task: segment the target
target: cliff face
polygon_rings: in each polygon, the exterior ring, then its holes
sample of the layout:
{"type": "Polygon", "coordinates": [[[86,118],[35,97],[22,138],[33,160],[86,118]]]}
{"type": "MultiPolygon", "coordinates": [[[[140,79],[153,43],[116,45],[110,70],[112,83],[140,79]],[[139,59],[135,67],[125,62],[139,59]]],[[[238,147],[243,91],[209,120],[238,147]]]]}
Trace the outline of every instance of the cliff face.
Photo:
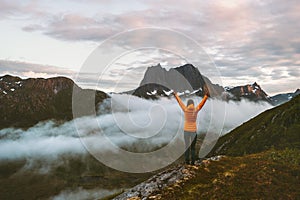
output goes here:
{"type": "MultiPolygon", "coordinates": [[[[8,75],[0,77],[0,128],[11,127],[9,126],[22,127],[27,127],[35,124],[42,120],[54,119],[59,120],[68,120],[72,119],[72,98],[73,86],[77,87],[79,92],[84,90],[80,88],[70,79],[63,77],[58,77],[46,79],[40,78],[35,78],[23,79],[8,75]]],[[[97,90],[96,95],[96,103],[100,102],[108,96],[105,93],[97,90]]]]}
{"type": "Polygon", "coordinates": [[[214,84],[207,78],[201,74],[197,68],[190,64],[187,64],[176,68],[172,68],[169,70],[162,68],[159,64],[155,66],[149,67],[145,73],[143,80],[141,82],[139,87],[134,91],[134,95],[146,98],[157,98],[154,96],[169,96],[168,91],[173,90],[180,92],[184,92],[187,94],[191,94],[191,93],[195,94],[199,96],[203,96],[203,87],[206,83],[210,89],[212,96],[220,96],[224,90],[221,86],[214,84]],[[156,94],[150,94],[154,92],[156,94]]]}
{"type": "Polygon", "coordinates": [[[205,83],[205,82],[201,74],[197,68],[190,64],[187,64],[180,67],[174,68],[172,68],[168,71],[160,66],[160,64],[158,64],[158,65],[150,67],[147,70],[142,81],[141,80],[140,86],[151,83],[155,83],[160,84],[167,87],[171,87],[175,89],[176,91],[195,90],[201,88],[205,83]]]}

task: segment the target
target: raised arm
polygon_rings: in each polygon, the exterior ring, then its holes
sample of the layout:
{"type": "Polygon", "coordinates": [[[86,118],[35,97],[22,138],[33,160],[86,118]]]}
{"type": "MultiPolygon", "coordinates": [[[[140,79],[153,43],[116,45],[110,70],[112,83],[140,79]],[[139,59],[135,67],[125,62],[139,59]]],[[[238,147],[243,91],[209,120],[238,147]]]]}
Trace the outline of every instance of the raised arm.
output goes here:
{"type": "Polygon", "coordinates": [[[196,108],[197,112],[198,111],[203,107],[205,103],[208,98],[208,97],[209,96],[205,95],[201,102],[200,102],[196,108]]]}
{"type": "Polygon", "coordinates": [[[173,93],[176,99],[183,111],[187,108],[186,107],[180,98],[175,91],[174,93],[173,93]]]}
{"type": "Polygon", "coordinates": [[[196,108],[197,112],[198,111],[203,107],[205,103],[208,98],[209,96],[210,98],[210,92],[208,87],[206,83],[203,88],[204,92],[204,94],[205,94],[203,99],[202,100],[196,108]]]}

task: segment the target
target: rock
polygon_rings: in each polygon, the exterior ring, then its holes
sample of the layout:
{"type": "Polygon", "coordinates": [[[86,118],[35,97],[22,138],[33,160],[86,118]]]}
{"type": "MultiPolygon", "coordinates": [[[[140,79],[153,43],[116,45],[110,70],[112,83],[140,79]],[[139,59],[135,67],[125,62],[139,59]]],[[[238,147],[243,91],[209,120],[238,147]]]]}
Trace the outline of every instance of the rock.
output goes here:
{"type": "Polygon", "coordinates": [[[206,83],[210,90],[211,96],[220,96],[224,91],[223,87],[213,83],[206,77],[201,74],[198,69],[191,64],[185,64],[185,65],[167,70],[159,64],[158,65],[147,68],[143,78],[139,86],[132,94],[141,97],[148,99],[156,99],[160,96],[170,96],[171,94],[170,90],[174,90],[178,92],[183,92],[188,96],[194,94],[200,96],[204,96],[203,92],[203,87],[206,83]]]}
{"type": "MultiPolygon", "coordinates": [[[[209,158],[201,161],[198,166],[187,165],[181,166],[181,165],[170,168],[153,176],[147,180],[139,184],[127,191],[114,198],[114,200],[124,200],[129,198],[138,197],[142,199],[161,199],[160,190],[165,189],[172,191],[176,188],[181,188],[181,185],[184,185],[184,182],[189,180],[195,176],[195,171],[198,170],[201,165],[205,165],[205,163],[209,163],[212,160],[216,161],[220,160],[223,156],[214,156],[216,157],[209,158]]],[[[204,169],[207,169],[209,172],[209,169],[205,167],[204,169]]]]}
{"type": "Polygon", "coordinates": [[[235,100],[241,100],[241,98],[245,98],[252,101],[261,101],[259,100],[265,101],[271,104],[272,104],[272,101],[266,93],[256,82],[252,84],[242,85],[244,86],[238,86],[226,89],[226,92],[230,93],[232,95],[227,96],[227,98],[235,100]]]}

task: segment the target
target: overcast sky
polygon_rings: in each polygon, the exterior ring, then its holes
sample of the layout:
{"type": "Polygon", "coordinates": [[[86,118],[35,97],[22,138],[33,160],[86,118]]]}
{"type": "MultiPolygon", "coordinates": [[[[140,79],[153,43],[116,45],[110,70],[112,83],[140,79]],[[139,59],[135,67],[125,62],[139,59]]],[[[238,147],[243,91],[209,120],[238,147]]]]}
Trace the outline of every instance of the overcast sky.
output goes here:
{"type": "MultiPolygon", "coordinates": [[[[202,47],[215,64],[220,74],[223,85],[237,85],[258,82],[269,95],[284,92],[291,92],[299,88],[300,66],[300,2],[296,0],[283,1],[279,0],[209,0],[186,0],[182,1],[166,0],[110,0],[92,0],[88,1],[78,0],[64,0],[58,1],[44,0],[16,0],[12,1],[0,0],[0,75],[11,74],[27,77],[46,77],[60,75],[72,77],[79,71],[90,54],[106,39],[122,32],[134,29],[154,27],[173,30],[190,38],[202,47]]],[[[179,55],[169,52],[166,47],[165,50],[154,49],[138,50],[119,57],[113,62],[114,66],[105,77],[102,86],[104,91],[132,89],[141,79],[146,67],[160,63],[167,68],[183,65],[186,60],[179,55]],[[116,83],[124,82],[116,87],[116,83]]],[[[183,49],[191,47],[172,38],[173,45],[183,49]]],[[[133,41],[125,43],[119,42],[115,44],[119,49],[131,45],[133,41]]],[[[151,43],[156,44],[162,42],[162,37],[153,36],[151,43]]],[[[201,70],[201,58],[191,61],[201,70]]],[[[144,35],[139,35],[133,42],[138,43],[144,39],[144,35]]],[[[91,81],[94,77],[85,76],[85,79],[91,81]]]]}

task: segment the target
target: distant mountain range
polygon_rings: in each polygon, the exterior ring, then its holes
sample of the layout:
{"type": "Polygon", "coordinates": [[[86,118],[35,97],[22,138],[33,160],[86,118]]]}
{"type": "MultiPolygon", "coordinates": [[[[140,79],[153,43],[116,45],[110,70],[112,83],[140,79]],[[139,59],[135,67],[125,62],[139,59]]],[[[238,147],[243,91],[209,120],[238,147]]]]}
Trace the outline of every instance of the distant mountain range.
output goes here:
{"type": "MultiPolygon", "coordinates": [[[[88,89],[82,89],[74,83],[71,79],[64,77],[57,77],[45,79],[43,78],[33,78],[23,79],[19,77],[8,75],[0,76],[0,128],[13,126],[18,127],[28,127],[34,125],[40,121],[52,119],[59,120],[69,120],[73,118],[72,109],[72,98],[73,86],[83,98],[89,97],[88,93],[96,92],[95,105],[100,103],[109,96],[101,91],[96,91],[88,89]]],[[[171,96],[172,90],[177,91],[180,95],[187,96],[203,96],[203,88],[206,83],[209,88],[212,97],[219,98],[227,101],[232,100],[238,101],[244,98],[253,101],[264,101],[274,105],[278,105],[288,101],[300,93],[299,88],[295,93],[281,94],[271,97],[267,95],[264,91],[257,83],[233,87],[223,87],[217,84],[212,83],[209,79],[201,74],[197,68],[190,64],[185,65],[167,70],[163,68],[159,65],[148,67],[138,88],[127,93],[140,97],[148,99],[156,99],[163,96],[166,97],[171,96]]]]}
{"type": "MultiPolygon", "coordinates": [[[[93,92],[93,90],[82,89],[78,86],[70,79],[63,77],[47,78],[49,79],[39,78],[32,78],[24,79],[14,76],[7,75],[0,77],[0,128],[11,127],[9,126],[20,127],[29,127],[43,120],[55,119],[56,120],[69,120],[73,118],[72,109],[72,98],[73,86],[77,88],[76,91],[83,95],[88,96],[87,93],[93,92]]],[[[101,103],[104,99],[108,97],[106,93],[100,91],[96,91],[95,98],[95,104],[101,103]]]]}
{"type": "MultiPolygon", "coordinates": [[[[189,77],[190,83],[186,85],[189,91],[185,91],[180,83],[174,88],[183,95],[202,95],[203,81],[208,83],[214,97],[237,101],[243,98],[256,101],[280,102],[289,101],[259,115],[220,138],[211,152],[208,156],[219,155],[226,155],[218,161],[206,159],[200,165],[183,169],[188,178],[183,181],[177,181],[157,193],[152,194],[150,189],[153,182],[158,180],[158,176],[150,177],[151,182],[145,189],[154,197],[165,199],[252,199],[268,198],[273,199],[299,199],[300,145],[299,131],[300,127],[300,101],[299,88],[295,93],[283,94],[270,97],[265,93],[257,83],[241,86],[223,88],[210,82],[204,75],[201,80],[197,82],[198,72],[190,65],[173,68],[184,77],[189,77]],[[190,73],[196,75],[190,77],[190,73]]],[[[89,155],[85,158],[77,156],[63,157],[67,164],[56,167],[48,173],[37,173],[33,170],[22,170],[28,167],[27,161],[22,159],[14,161],[8,160],[2,161],[0,165],[0,181],[1,185],[0,194],[0,199],[46,199],[64,190],[78,186],[84,188],[95,188],[99,187],[110,188],[116,187],[127,188],[145,180],[150,174],[138,174],[123,173],[106,167],[89,155]],[[32,192],[32,188],[37,188],[36,192],[32,192]]],[[[72,120],[72,98],[73,86],[84,97],[88,97],[90,92],[96,92],[95,105],[100,103],[109,96],[103,92],[80,88],[70,79],[63,77],[47,78],[49,79],[37,78],[22,79],[14,76],[6,75],[0,77],[0,128],[12,127],[29,127],[40,121],[49,119],[62,120],[72,120]]],[[[169,87],[162,86],[159,77],[163,77],[157,68],[157,72],[156,83],[151,83],[147,72],[140,86],[132,93],[145,98],[150,98],[170,95],[169,87]]],[[[171,174],[167,179],[164,175],[163,180],[171,180],[175,177],[171,174]]],[[[41,166],[47,158],[41,158],[41,166]]],[[[164,76],[169,76],[167,70],[164,76]]],[[[172,84],[172,79],[167,85],[172,84]]],[[[173,174],[172,170],[166,169],[173,174]]]]}
{"type": "Polygon", "coordinates": [[[297,89],[294,93],[290,93],[278,94],[274,96],[271,97],[271,101],[276,105],[278,105],[286,102],[290,100],[296,96],[300,94],[300,89],[297,89]]]}
{"type": "Polygon", "coordinates": [[[294,93],[290,94],[283,94],[270,97],[256,82],[252,84],[242,85],[244,86],[227,87],[223,88],[223,87],[217,84],[212,83],[209,79],[200,73],[198,69],[191,64],[185,64],[185,65],[167,70],[159,64],[155,66],[148,67],[140,84],[138,88],[128,93],[134,94],[133,95],[148,99],[156,99],[162,96],[166,97],[171,95],[171,91],[174,90],[181,95],[188,96],[196,95],[197,96],[203,96],[203,86],[207,83],[212,97],[216,97],[225,100],[234,100],[239,101],[243,98],[252,101],[265,101],[273,105],[277,105],[285,102],[289,100],[293,97],[299,94],[299,89],[294,93]]]}

